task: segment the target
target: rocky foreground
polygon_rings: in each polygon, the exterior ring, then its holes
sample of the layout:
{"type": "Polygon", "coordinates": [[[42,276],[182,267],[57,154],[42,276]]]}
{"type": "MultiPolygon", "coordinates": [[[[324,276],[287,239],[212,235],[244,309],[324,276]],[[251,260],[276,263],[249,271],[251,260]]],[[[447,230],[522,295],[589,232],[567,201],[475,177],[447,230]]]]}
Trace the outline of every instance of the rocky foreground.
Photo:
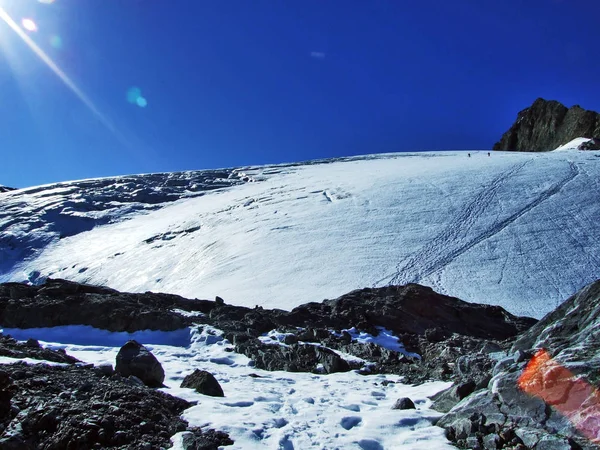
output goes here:
{"type": "MultiPolygon", "coordinates": [[[[112,331],[162,330],[169,331],[190,326],[219,328],[231,344],[231,350],[251,357],[257,369],[325,373],[355,370],[364,375],[383,373],[402,375],[405,383],[418,383],[428,380],[454,381],[454,386],[436,396],[433,407],[447,414],[437,424],[447,429],[447,437],[463,448],[565,449],[594,448],[600,423],[595,386],[600,365],[596,355],[600,317],[600,282],[589,286],[539,322],[530,318],[516,317],[499,307],[467,303],[416,284],[354,291],[334,300],[306,304],[289,311],[232,306],[219,297],[214,301],[190,299],[164,294],[132,294],[60,280],[49,280],[41,287],[12,283],[0,284],[0,324],[5,327],[26,328],[66,325],[88,325],[112,331]],[[393,332],[404,345],[392,350],[373,343],[358,343],[354,338],[359,331],[375,336],[393,332]],[[571,392],[582,392],[579,405],[564,407],[571,392]],[[540,364],[540,350],[544,350],[544,364],[540,364]],[[564,367],[561,376],[549,375],[564,367]],[[553,385],[552,396],[544,394],[553,385]]],[[[5,336],[0,342],[0,355],[56,361],[60,366],[13,364],[3,366],[1,377],[4,403],[1,440],[30,446],[0,448],[156,448],[169,446],[169,437],[188,426],[178,417],[190,404],[153,389],[162,383],[160,371],[143,349],[129,342],[121,351],[121,361],[132,350],[150,361],[152,375],[124,370],[117,357],[116,374],[111,369],[84,366],[63,353],[42,349],[34,342],[18,343],[5,336]],[[102,417],[116,414],[117,410],[129,419],[115,417],[116,428],[104,427],[102,417]],[[41,411],[53,411],[47,418],[41,411]]],[[[230,442],[224,433],[189,430],[187,448],[217,448],[230,442]]],[[[217,382],[208,372],[197,371],[184,383],[208,395],[223,395],[217,382]]]]}

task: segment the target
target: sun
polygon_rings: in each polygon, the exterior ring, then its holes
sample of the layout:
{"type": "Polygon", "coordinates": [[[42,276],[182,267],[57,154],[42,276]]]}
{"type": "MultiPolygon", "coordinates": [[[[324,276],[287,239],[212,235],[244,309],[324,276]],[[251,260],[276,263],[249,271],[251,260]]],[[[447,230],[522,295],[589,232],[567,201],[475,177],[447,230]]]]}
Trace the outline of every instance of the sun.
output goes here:
{"type": "MultiPolygon", "coordinates": [[[[29,48],[65,85],[92,113],[99,121],[121,141],[126,141],[114,126],[95,105],[92,101],[76,84],[58,65],[28,34],[39,31],[37,24],[32,18],[23,18],[19,24],[11,17],[3,6],[6,4],[6,0],[0,0],[0,32],[4,22],[29,48]]],[[[55,0],[40,0],[41,3],[51,4],[55,0]]],[[[4,43],[2,38],[0,44],[4,43]]]]}

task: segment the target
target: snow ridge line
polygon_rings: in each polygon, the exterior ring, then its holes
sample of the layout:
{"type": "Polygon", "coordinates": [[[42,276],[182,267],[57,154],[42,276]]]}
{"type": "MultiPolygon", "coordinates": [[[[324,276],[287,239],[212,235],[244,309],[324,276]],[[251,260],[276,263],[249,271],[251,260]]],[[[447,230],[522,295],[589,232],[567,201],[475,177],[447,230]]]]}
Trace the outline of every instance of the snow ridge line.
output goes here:
{"type": "Polygon", "coordinates": [[[463,254],[475,246],[497,234],[543,202],[560,192],[564,186],[574,179],[579,173],[579,167],[569,160],[569,172],[566,177],[539,195],[536,199],[525,205],[513,214],[497,223],[495,226],[465,242],[468,232],[475,224],[491,200],[506,180],[519,171],[532,160],[528,160],[511,168],[501,174],[492,181],[489,186],[481,190],[459,215],[454,218],[447,228],[404,262],[399,263],[394,274],[375,283],[374,287],[388,278],[387,285],[413,283],[418,283],[424,278],[442,269],[463,254]],[[440,257],[438,257],[440,248],[451,247],[459,245],[440,257]]]}

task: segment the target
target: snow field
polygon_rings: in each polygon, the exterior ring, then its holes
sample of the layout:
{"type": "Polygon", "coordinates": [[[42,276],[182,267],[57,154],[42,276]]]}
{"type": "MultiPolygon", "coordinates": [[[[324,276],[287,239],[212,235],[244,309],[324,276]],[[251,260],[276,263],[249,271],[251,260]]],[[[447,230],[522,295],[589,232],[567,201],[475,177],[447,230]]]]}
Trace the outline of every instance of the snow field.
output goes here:
{"type": "MultiPolygon", "coordinates": [[[[431,425],[441,414],[429,409],[431,403],[428,397],[450,385],[450,383],[432,382],[413,387],[399,383],[399,377],[391,375],[364,376],[353,372],[324,375],[305,373],[269,372],[254,368],[247,357],[228,351],[231,345],[220,336],[220,331],[206,326],[201,332],[194,329],[187,330],[190,344],[186,347],[158,344],[145,344],[163,365],[166,375],[164,392],[199,403],[184,412],[183,417],[193,426],[210,427],[228,432],[235,442],[231,449],[365,449],[369,450],[400,448],[414,449],[453,448],[446,440],[443,429],[431,425]],[[224,399],[201,395],[190,389],[178,388],[183,378],[196,369],[208,370],[217,378],[225,393],[224,399]],[[390,409],[397,399],[405,396],[411,398],[417,406],[416,410],[399,411],[390,409]],[[385,385],[384,380],[396,382],[385,385]]],[[[42,343],[45,347],[65,349],[67,353],[87,363],[114,363],[119,347],[113,344],[124,337],[122,333],[109,333],[89,327],[85,330],[87,341],[97,345],[78,345],[70,342],[69,335],[75,336],[73,328],[57,327],[43,330],[8,330],[17,338],[46,336],[42,343]]],[[[175,342],[181,335],[171,336],[167,333],[154,333],[155,341],[175,342]]],[[[181,439],[176,436],[174,440],[176,450],[181,439]]],[[[144,333],[127,337],[140,339],[144,333]]]]}

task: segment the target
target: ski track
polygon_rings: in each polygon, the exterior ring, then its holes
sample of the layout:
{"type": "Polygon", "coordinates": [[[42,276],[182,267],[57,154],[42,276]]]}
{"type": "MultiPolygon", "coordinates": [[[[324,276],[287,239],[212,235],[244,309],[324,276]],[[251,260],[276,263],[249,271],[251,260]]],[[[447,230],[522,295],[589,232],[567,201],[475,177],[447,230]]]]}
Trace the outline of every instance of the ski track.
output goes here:
{"type": "Polygon", "coordinates": [[[534,200],[525,205],[513,214],[497,223],[486,231],[473,237],[464,243],[471,230],[485,211],[503,184],[527,165],[531,159],[510,168],[499,175],[487,186],[482,189],[450,223],[449,226],[418,251],[406,260],[398,264],[395,274],[384,278],[373,285],[375,287],[385,280],[389,279],[388,285],[412,283],[418,283],[423,279],[441,270],[470,249],[499,233],[521,217],[558,193],[579,174],[579,167],[569,160],[569,172],[567,176],[550,188],[544,191],[534,200]],[[440,249],[448,248],[451,249],[440,256],[440,249]]]}

